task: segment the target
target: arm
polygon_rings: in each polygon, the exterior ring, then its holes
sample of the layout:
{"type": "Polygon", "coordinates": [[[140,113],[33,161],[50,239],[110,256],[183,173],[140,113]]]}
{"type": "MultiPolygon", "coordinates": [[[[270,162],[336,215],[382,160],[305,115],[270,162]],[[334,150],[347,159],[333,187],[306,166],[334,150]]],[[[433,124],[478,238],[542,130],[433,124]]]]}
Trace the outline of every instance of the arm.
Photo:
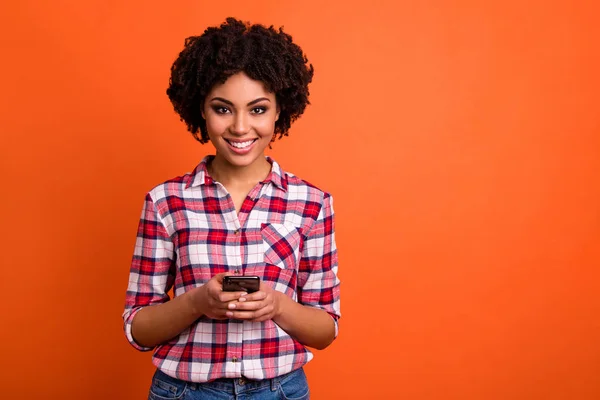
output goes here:
{"type": "Polygon", "coordinates": [[[157,345],[173,338],[187,328],[202,315],[218,319],[225,318],[227,304],[240,296],[240,293],[223,293],[221,287],[223,274],[217,275],[204,285],[193,289],[171,300],[167,294],[173,285],[176,273],[174,245],[158,214],[152,197],[148,194],[142,211],[130,273],[125,308],[123,315],[126,337],[137,350],[148,351],[157,345]]]}
{"type": "Polygon", "coordinates": [[[134,317],[131,323],[131,336],[139,346],[146,348],[152,348],[175,337],[188,327],[197,319],[202,315],[193,304],[192,297],[193,293],[190,291],[167,302],[141,308],[134,317]]]}
{"type": "Polygon", "coordinates": [[[139,345],[150,348],[162,343],[178,335],[203,315],[216,319],[226,319],[227,304],[238,299],[243,294],[239,292],[223,292],[221,288],[224,274],[218,274],[204,285],[195,288],[165,303],[159,304],[141,309],[134,318],[132,324],[132,336],[139,345]]]}
{"type": "Polygon", "coordinates": [[[300,304],[285,294],[275,290],[261,282],[261,290],[252,294],[243,294],[237,302],[233,302],[228,306],[229,310],[225,315],[230,318],[260,322],[271,319],[285,331],[301,343],[307,346],[322,350],[331,344],[335,338],[337,332],[334,319],[324,310],[300,304]]]}
{"type": "Polygon", "coordinates": [[[336,334],[336,329],[334,319],[324,310],[300,304],[284,294],[280,292],[276,292],[279,298],[279,313],[274,316],[273,320],[285,331],[304,345],[321,350],[325,348],[331,344],[335,338],[336,334]]]}
{"type": "Polygon", "coordinates": [[[322,349],[328,346],[335,338],[338,332],[337,321],[340,315],[340,301],[339,280],[337,276],[337,253],[334,229],[334,215],[331,196],[326,195],[323,206],[316,221],[305,240],[298,275],[298,302],[262,283],[260,292],[242,296],[238,302],[230,303],[227,317],[259,321],[271,319],[290,335],[306,346],[322,349]]]}

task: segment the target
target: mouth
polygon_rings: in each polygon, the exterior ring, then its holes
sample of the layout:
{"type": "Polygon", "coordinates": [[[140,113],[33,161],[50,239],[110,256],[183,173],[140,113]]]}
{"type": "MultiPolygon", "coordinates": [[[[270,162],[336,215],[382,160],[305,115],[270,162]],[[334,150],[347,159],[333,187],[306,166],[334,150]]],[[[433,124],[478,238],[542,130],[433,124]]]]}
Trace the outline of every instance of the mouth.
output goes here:
{"type": "Polygon", "coordinates": [[[243,141],[236,141],[225,139],[226,142],[231,146],[237,149],[243,149],[247,148],[253,144],[254,142],[258,140],[259,139],[254,139],[243,141]]]}
{"type": "Polygon", "coordinates": [[[236,153],[239,154],[244,154],[248,152],[253,146],[253,144],[259,139],[254,139],[244,140],[242,141],[238,140],[234,140],[224,139],[228,144],[231,150],[236,153]]]}
{"type": "Polygon", "coordinates": [[[250,147],[259,139],[239,140],[233,140],[225,139],[225,140],[229,146],[235,150],[242,151],[250,149],[250,147]]]}

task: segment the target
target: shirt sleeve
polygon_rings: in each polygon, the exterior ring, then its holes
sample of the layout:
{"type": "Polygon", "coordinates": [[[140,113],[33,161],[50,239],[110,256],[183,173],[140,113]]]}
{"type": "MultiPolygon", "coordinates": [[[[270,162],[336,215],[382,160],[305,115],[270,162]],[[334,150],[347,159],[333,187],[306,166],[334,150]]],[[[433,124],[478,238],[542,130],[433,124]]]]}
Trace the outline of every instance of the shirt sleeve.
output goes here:
{"type": "Polygon", "coordinates": [[[126,295],[125,308],[123,316],[125,335],[131,345],[141,351],[150,351],[152,347],[144,347],[135,342],[131,332],[132,322],[136,314],[143,308],[147,306],[166,302],[170,299],[168,292],[173,285],[175,274],[175,259],[173,243],[159,216],[154,202],[150,194],[147,194],[139,223],[136,242],[130,270],[128,287],[126,295]]]}
{"type": "Polygon", "coordinates": [[[322,309],[329,313],[335,322],[335,338],[338,334],[338,320],[341,316],[340,309],[340,282],[337,275],[338,265],[337,249],[335,239],[335,229],[333,203],[333,199],[329,194],[325,194],[323,204],[317,219],[305,238],[299,268],[298,301],[302,304],[322,309]]]}

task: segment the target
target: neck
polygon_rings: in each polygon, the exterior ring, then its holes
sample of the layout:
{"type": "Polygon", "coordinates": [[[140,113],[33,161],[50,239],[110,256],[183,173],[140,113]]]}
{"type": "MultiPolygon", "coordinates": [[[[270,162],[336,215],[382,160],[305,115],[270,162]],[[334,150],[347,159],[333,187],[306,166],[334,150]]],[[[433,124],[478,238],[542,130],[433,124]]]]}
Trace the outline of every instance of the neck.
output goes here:
{"type": "Polygon", "coordinates": [[[209,173],[213,179],[225,185],[229,184],[240,185],[244,185],[249,184],[254,185],[267,177],[271,170],[271,164],[267,161],[265,157],[259,157],[251,165],[245,166],[238,166],[230,164],[227,160],[221,157],[217,154],[207,166],[209,173]]]}

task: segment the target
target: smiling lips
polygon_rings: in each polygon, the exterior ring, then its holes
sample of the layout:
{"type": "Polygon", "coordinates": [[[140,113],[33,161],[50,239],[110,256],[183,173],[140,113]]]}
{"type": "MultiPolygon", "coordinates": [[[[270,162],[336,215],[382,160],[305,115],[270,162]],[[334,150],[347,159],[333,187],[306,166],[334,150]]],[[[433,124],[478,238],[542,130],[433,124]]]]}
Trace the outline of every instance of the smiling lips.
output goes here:
{"type": "Polygon", "coordinates": [[[259,139],[254,139],[243,141],[236,141],[225,139],[225,140],[229,145],[229,146],[235,153],[240,154],[244,154],[248,152],[249,152],[252,147],[252,145],[259,139]]]}

